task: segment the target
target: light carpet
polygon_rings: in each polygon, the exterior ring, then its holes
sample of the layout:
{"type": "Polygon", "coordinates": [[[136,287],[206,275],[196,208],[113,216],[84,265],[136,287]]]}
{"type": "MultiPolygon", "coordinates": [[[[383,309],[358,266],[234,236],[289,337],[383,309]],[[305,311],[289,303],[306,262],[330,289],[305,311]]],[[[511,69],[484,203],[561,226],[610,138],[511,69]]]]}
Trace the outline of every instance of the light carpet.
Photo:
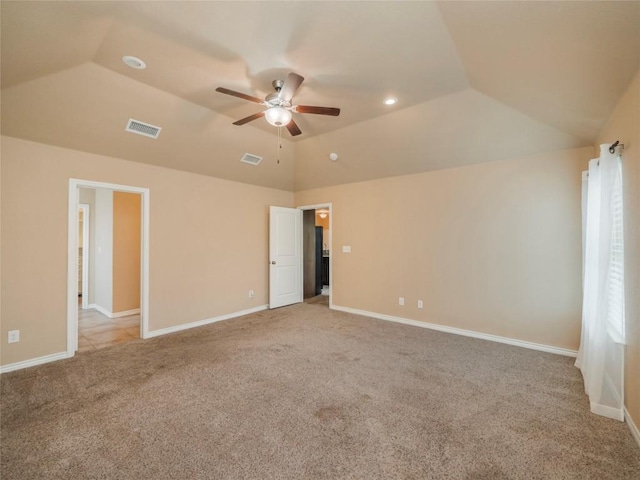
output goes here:
{"type": "Polygon", "coordinates": [[[570,358],[332,311],[321,305],[299,304],[148,340],[139,340],[100,350],[82,353],[68,360],[5,374],[1,377],[1,479],[575,479],[640,479],[640,452],[625,424],[591,414],[579,372],[570,358]]]}

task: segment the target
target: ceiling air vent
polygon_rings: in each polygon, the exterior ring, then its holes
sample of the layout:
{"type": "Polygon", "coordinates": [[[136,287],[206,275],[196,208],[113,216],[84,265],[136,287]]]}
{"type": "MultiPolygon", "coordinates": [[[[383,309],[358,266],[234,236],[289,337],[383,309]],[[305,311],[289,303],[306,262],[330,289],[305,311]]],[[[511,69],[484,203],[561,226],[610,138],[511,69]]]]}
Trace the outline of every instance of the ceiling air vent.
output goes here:
{"type": "Polygon", "coordinates": [[[247,163],[253,165],[258,165],[261,161],[264,158],[259,156],[248,153],[245,153],[241,159],[241,162],[247,163]]]}
{"type": "Polygon", "coordinates": [[[128,123],[125,130],[129,132],[134,133],[152,138],[157,139],[162,128],[133,119],[129,119],[128,123]]]}

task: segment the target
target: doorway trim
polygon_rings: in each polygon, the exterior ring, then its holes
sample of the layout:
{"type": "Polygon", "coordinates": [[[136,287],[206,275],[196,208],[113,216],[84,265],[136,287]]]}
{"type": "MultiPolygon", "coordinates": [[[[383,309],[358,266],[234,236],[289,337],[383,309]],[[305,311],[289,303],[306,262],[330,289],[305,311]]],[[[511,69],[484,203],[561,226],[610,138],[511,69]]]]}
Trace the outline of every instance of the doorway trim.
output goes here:
{"type": "Polygon", "coordinates": [[[144,339],[149,337],[149,234],[150,190],[146,188],[71,178],[69,182],[68,222],[68,253],[67,294],[67,356],[71,357],[75,355],[78,343],[78,316],[77,287],[78,245],[78,226],[79,188],[102,188],[117,191],[140,194],[142,202],[141,237],[141,286],[140,313],[141,317],[140,336],[144,339]]]}
{"type": "MultiPolygon", "coordinates": [[[[332,203],[321,203],[321,204],[298,206],[297,208],[304,211],[307,210],[328,209],[329,213],[329,243],[331,246],[331,252],[329,258],[329,308],[333,310],[333,257],[335,249],[333,243],[333,220],[332,203]]],[[[304,275],[301,275],[301,288],[303,288],[304,275]]]]}
{"type": "Polygon", "coordinates": [[[90,217],[89,219],[90,211],[90,204],[79,204],[78,211],[83,211],[83,252],[82,275],[82,309],[88,309],[89,285],[89,261],[91,252],[90,248],[89,227],[90,217]]]}

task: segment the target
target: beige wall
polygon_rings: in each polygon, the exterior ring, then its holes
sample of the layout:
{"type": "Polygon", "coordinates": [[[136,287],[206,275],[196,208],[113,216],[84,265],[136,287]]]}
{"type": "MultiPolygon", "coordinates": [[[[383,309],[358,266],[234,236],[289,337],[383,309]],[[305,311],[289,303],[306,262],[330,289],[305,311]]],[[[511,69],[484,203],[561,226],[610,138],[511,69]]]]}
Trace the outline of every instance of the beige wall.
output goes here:
{"type": "Polygon", "coordinates": [[[294,203],[304,205],[333,202],[333,301],[336,305],[413,319],[569,349],[578,349],[581,315],[581,171],[592,154],[592,148],[588,147],[525,158],[297,192],[294,203]],[[342,253],[342,245],[351,245],[352,254],[342,253]],[[399,296],[405,297],[406,306],[398,306],[399,296]],[[424,300],[424,309],[417,309],[417,300],[424,300]]]}
{"type": "Polygon", "coordinates": [[[624,228],[625,258],[625,307],[626,333],[625,372],[625,404],[636,426],[640,427],[640,70],[626,92],[620,99],[612,116],[600,135],[597,143],[612,143],[617,140],[624,144],[623,161],[624,228]]]}
{"type": "Polygon", "coordinates": [[[137,194],[115,191],[113,195],[113,313],[122,312],[140,308],[141,235],[141,195],[137,194]]]}
{"type": "Polygon", "coordinates": [[[318,214],[316,209],[315,222],[316,226],[323,226],[323,250],[331,250],[331,245],[330,228],[329,230],[330,222],[330,218],[328,214],[326,218],[321,218],[318,214]]]}
{"type": "Polygon", "coordinates": [[[318,226],[322,226],[325,230],[329,228],[329,218],[328,214],[326,218],[322,218],[318,215],[316,210],[315,221],[315,225],[318,226]]]}
{"type": "Polygon", "coordinates": [[[255,186],[36,143],[3,136],[1,146],[2,242],[2,323],[0,333],[3,365],[64,351],[66,346],[67,232],[69,177],[150,188],[150,329],[154,330],[248,309],[268,303],[268,205],[293,206],[292,192],[255,186]],[[7,346],[7,330],[21,329],[21,341],[7,346]],[[248,299],[248,289],[255,289],[255,298],[248,299]]]}

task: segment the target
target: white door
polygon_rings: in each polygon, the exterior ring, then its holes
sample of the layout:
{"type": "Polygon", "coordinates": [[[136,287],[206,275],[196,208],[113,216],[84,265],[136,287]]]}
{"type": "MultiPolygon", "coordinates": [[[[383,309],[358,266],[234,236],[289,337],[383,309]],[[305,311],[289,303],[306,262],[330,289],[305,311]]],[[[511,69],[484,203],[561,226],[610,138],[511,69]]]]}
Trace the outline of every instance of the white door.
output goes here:
{"type": "Polygon", "coordinates": [[[269,308],[271,309],[302,302],[303,298],[302,283],[302,211],[298,209],[270,206],[270,238],[269,251],[270,255],[269,294],[269,308]]]}

